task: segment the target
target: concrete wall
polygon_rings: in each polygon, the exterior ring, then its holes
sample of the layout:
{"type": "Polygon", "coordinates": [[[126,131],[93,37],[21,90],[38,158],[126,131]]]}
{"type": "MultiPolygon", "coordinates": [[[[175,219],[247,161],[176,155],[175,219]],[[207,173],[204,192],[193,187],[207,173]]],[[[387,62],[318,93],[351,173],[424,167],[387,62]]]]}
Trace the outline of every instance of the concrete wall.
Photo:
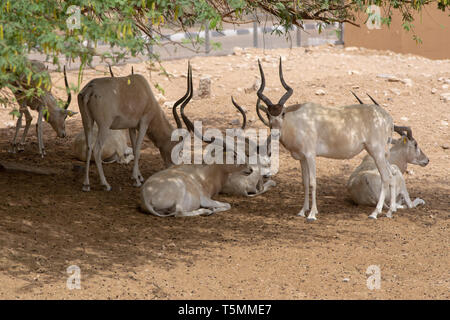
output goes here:
{"type": "MultiPolygon", "coordinates": [[[[360,26],[359,28],[346,23],[344,27],[344,36],[345,46],[365,47],[370,49],[389,50],[400,53],[409,53],[421,55],[433,59],[450,59],[450,22],[449,11],[443,12],[437,9],[436,4],[432,4],[425,7],[421,14],[416,14],[414,23],[415,32],[422,41],[422,44],[417,44],[413,37],[413,33],[405,31],[401,26],[402,22],[401,15],[397,12],[393,15],[391,26],[381,25],[381,29],[374,29],[370,30],[364,23],[367,18],[367,14],[360,13],[357,22],[360,26]]],[[[383,9],[381,9],[381,14],[383,17],[383,9]]]]}

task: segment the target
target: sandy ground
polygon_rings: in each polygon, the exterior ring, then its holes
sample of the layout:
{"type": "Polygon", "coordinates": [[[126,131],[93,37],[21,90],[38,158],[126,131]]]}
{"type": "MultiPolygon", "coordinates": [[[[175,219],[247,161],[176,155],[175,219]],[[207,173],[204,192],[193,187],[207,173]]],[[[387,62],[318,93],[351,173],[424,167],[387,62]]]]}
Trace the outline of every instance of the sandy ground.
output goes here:
{"type": "MultiPolygon", "coordinates": [[[[313,101],[332,106],[355,103],[349,90],[355,90],[362,98],[367,90],[390,112],[398,125],[411,125],[415,137],[430,160],[428,167],[409,166],[414,172],[405,175],[411,198],[420,197],[426,201],[426,205],[413,209],[399,210],[391,220],[381,215],[377,222],[367,218],[372,208],[352,205],[345,189],[346,181],[365,153],[347,161],[318,158],[318,221],[311,223],[296,215],[303,203],[300,164],[292,159],[285,149],[281,149],[280,171],[275,177],[278,186],[263,196],[250,199],[218,195],[216,199],[232,203],[232,210],[208,217],[162,219],[141,213],[138,209],[139,193],[130,179],[132,165],[105,164],[105,173],[114,190],[106,192],[100,188],[95,166],[91,166],[92,192],[81,192],[82,174],[74,165],[84,165],[72,157],[71,140],[82,128],[80,114],[67,121],[68,138],[59,139],[48,124],[44,125],[47,156],[43,159],[38,156],[35,129],[30,130],[26,150],[18,154],[8,153],[14,122],[8,114],[10,109],[0,109],[0,161],[14,161],[37,167],[51,167],[60,171],[58,175],[42,176],[24,173],[0,172],[0,299],[176,299],[180,298],[225,299],[450,299],[449,255],[450,153],[441,146],[449,143],[450,103],[441,100],[439,94],[450,91],[440,77],[450,78],[450,60],[434,61],[419,57],[360,49],[348,50],[326,46],[312,49],[249,50],[242,55],[192,58],[194,83],[197,88],[199,78],[207,74],[212,76],[212,98],[191,101],[189,113],[193,119],[203,119],[206,126],[230,127],[230,121],[239,117],[230,102],[230,95],[247,108],[252,127],[263,127],[254,110],[256,94],[242,90],[252,85],[257,75],[257,57],[262,57],[267,79],[267,94],[276,99],[283,93],[277,76],[277,56],[287,57],[284,63],[285,80],[295,89],[290,103],[313,101]],[[81,272],[81,290],[67,290],[66,283],[69,275],[66,271],[70,265],[79,265],[81,272]],[[368,290],[366,270],[371,265],[379,266],[381,273],[381,289],[368,290]],[[413,80],[412,86],[378,77],[382,72],[413,80]],[[326,95],[316,96],[317,89],[323,89],[326,95]]],[[[162,85],[167,101],[173,101],[184,94],[186,60],[164,61],[164,66],[173,77],[169,79],[157,72],[150,72],[143,63],[134,65],[135,72],[145,74],[151,83],[162,85]]],[[[163,168],[159,154],[150,141],[145,139],[140,170],[146,178],[163,168]]],[[[65,99],[61,73],[53,75],[56,96],[65,99]]],[[[104,73],[90,70],[85,73],[83,83],[104,73]]],[[[131,69],[130,65],[115,69],[116,75],[127,75],[131,69]]],[[[69,74],[70,82],[76,83],[76,71],[69,74]]],[[[77,102],[74,98],[70,109],[77,110],[77,102]]],[[[170,109],[164,108],[171,121],[170,109]]]]}

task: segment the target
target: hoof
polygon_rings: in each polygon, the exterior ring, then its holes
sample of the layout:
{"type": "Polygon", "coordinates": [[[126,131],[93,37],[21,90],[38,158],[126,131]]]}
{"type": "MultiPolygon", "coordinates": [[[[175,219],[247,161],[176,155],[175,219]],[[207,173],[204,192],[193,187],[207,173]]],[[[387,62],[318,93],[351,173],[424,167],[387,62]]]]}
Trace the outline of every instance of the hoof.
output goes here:
{"type": "Polygon", "coordinates": [[[83,185],[82,190],[82,191],[87,192],[91,191],[90,190],[90,185],[83,185]]]}
{"type": "Polygon", "coordinates": [[[368,218],[371,219],[376,220],[377,218],[377,217],[373,215],[369,215],[368,218]]]}
{"type": "Polygon", "coordinates": [[[105,185],[103,186],[105,191],[111,191],[111,189],[112,189],[110,185],[105,185]]]}
{"type": "Polygon", "coordinates": [[[144,182],[144,179],[142,175],[138,175],[140,176],[138,177],[140,181],[140,182],[144,182]]]}
{"type": "Polygon", "coordinates": [[[308,217],[307,220],[307,222],[313,222],[317,220],[317,218],[315,217],[308,217]]]}

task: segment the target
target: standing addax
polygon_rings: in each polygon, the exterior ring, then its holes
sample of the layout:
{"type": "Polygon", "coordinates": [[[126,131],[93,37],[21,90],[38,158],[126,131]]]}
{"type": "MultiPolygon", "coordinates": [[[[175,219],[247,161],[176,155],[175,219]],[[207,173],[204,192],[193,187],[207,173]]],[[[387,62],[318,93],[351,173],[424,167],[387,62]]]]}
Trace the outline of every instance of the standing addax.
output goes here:
{"type": "MultiPolygon", "coordinates": [[[[16,128],[12,144],[11,152],[15,152],[24,150],[25,140],[27,135],[33,118],[27,107],[38,112],[38,117],[36,125],[36,131],[38,143],[39,153],[43,158],[45,154],[42,132],[42,121],[43,119],[49,123],[60,138],[66,137],[65,126],[65,121],[68,116],[72,116],[78,113],[68,110],[71,100],[71,95],[67,79],[65,67],[64,68],[64,81],[68,96],[63,108],[59,107],[57,99],[52,94],[50,88],[41,88],[44,92],[41,96],[28,98],[25,94],[25,90],[38,87],[38,83],[33,79],[28,85],[25,75],[21,76],[19,80],[12,84],[18,88],[14,94],[20,106],[19,110],[20,114],[17,120],[16,128]],[[25,114],[26,122],[22,137],[19,144],[17,142],[17,137],[22,125],[22,120],[23,114],[25,114]]],[[[48,72],[45,66],[42,62],[34,60],[30,60],[31,69],[37,73],[42,72],[49,76],[48,72]]]]}
{"type": "MultiPolygon", "coordinates": [[[[280,58],[279,74],[282,85],[287,91],[275,105],[263,94],[265,79],[261,64],[258,60],[261,77],[261,86],[257,92],[257,96],[267,105],[270,129],[279,129],[281,143],[291,154],[294,158],[300,161],[305,195],[304,205],[298,215],[303,216],[310,209],[309,202],[309,187],[311,186],[312,207],[307,220],[315,220],[318,212],[316,202],[316,156],[337,159],[349,159],[355,156],[365,149],[373,158],[381,175],[382,187],[376,208],[369,217],[375,219],[382,210],[386,194],[390,187],[394,183],[386,155],[388,143],[391,139],[393,131],[393,121],[390,115],[382,108],[376,105],[353,105],[336,108],[331,108],[313,103],[296,104],[286,108],[284,104],[294,91],[284,81],[282,71],[282,64],[280,58]]],[[[396,210],[395,196],[391,187],[391,201],[388,215],[396,210]]]]}

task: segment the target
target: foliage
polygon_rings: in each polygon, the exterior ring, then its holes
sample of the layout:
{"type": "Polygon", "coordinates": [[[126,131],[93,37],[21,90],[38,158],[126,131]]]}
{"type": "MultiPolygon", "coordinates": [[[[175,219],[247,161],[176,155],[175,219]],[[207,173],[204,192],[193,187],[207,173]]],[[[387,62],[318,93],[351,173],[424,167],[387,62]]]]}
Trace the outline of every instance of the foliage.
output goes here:
{"type": "MultiPolygon", "coordinates": [[[[13,90],[17,90],[17,81],[21,76],[29,84],[36,84],[32,94],[42,94],[41,85],[47,88],[50,84],[44,73],[33,71],[26,58],[29,53],[44,54],[48,62],[60,67],[62,57],[69,61],[76,61],[80,63],[80,80],[82,70],[91,63],[94,56],[98,56],[102,59],[117,61],[122,59],[127,55],[148,54],[149,46],[160,44],[164,33],[189,30],[196,26],[208,24],[210,29],[220,30],[225,22],[234,24],[253,21],[257,17],[256,13],[265,13],[273,16],[277,25],[282,26],[282,30],[287,30],[294,25],[302,26],[304,20],[309,19],[320,21],[324,23],[343,22],[354,23],[356,12],[363,12],[368,5],[375,4],[385,8],[384,23],[389,24],[394,10],[401,12],[405,29],[412,29],[413,12],[420,12],[425,5],[435,3],[442,10],[450,8],[450,0],[411,0],[407,1],[391,0],[226,0],[73,0],[69,1],[55,0],[0,0],[0,88],[7,87],[13,90]],[[68,25],[75,15],[69,9],[72,5],[80,8],[80,28],[69,30],[68,25]],[[109,52],[98,52],[97,45],[102,42],[110,45],[113,49],[109,52]]],[[[191,42],[202,43],[203,39],[196,37],[191,42]]]]}

